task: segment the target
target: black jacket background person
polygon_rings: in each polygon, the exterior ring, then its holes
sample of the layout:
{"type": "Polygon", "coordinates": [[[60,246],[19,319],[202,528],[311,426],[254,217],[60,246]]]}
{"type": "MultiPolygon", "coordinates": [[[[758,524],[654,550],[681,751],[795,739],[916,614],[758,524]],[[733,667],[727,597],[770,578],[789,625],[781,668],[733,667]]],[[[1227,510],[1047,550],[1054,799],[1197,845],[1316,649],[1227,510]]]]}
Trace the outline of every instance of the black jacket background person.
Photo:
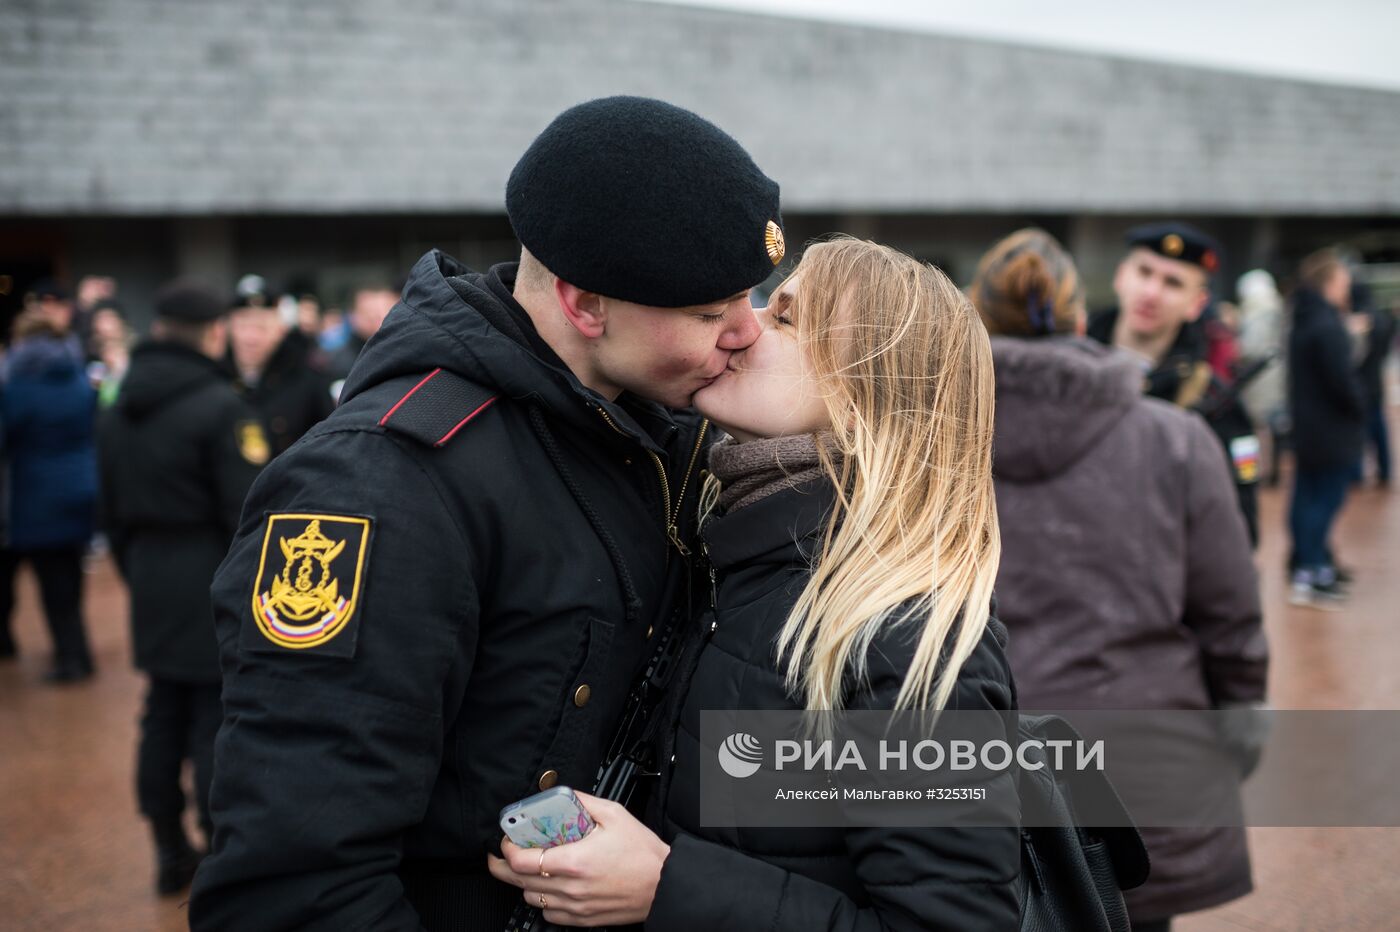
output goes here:
{"type": "Polygon", "coordinates": [[[330,414],[334,407],[329,376],[320,370],[313,346],[298,329],[289,330],[270,358],[265,369],[255,384],[245,386],[245,397],[260,414],[271,441],[273,456],[280,455],[316,424],[330,414]]]}
{"type": "Polygon", "coordinates": [[[270,452],[256,413],[239,398],[231,384],[232,374],[216,361],[176,343],[152,341],[136,348],[116,405],[104,414],[99,428],[102,522],[110,537],[117,563],[132,592],[131,618],[136,666],[155,677],[183,682],[218,683],[219,673],[208,586],[235,533],[245,495],[270,452]]]}
{"type": "Polygon", "coordinates": [[[1300,289],[1295,297],[1292,328],[1289,339],[1289,399],[1295,454],[1299,470],[1349,469],[1361,459],[1365,426],[1365,399],[1362,381],[1352,358],[1351,342],[1338,310],[1311,289],[1300,289]]]}

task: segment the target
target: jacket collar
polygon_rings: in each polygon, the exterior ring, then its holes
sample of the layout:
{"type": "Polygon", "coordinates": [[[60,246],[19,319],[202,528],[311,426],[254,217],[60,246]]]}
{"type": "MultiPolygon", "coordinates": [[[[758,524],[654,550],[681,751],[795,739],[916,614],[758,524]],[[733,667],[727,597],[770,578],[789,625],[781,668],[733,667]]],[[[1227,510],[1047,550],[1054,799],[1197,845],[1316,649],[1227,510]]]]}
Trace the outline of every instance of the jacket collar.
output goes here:
{"type": "Polygon", "coordinates": [[[659,455],[666,455],[664,441],[677,433],[670,410],[626,397],[611,402],[588,388],[552,353],[537,352],[527,332],[529,315],[513,314],[500,295],[505,276],[514,274],[514,264],[499,265],[486,275],[476,273],[436,248],[425,254],[412,269],[401,300],[364,350],[342,392],[342,403],[379,382],[440,367],[507,397],[539,405],[555,417],[588,432],[615,439],[626,438],[659,455]]]}
{"type": "Polygon", "coordinates": [[[835,500],[835,491],[825,477],[795,488],[779,491],[725,515],[713,516],[706,522],[701,531],[710,560],[717,569],[723,570],[742,564],[790,564],[810,561],[817,551],[835,500]]]}

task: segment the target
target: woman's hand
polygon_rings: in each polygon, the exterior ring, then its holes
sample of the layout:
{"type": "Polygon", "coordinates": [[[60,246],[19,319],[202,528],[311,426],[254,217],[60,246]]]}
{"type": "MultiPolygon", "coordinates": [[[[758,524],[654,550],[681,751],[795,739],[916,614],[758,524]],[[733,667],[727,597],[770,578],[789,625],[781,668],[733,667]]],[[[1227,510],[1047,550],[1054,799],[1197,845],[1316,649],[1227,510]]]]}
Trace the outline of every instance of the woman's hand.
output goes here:
{"type": "Polygon", "coordinates": [[[504,858],[488,855],[488,869],[497,879],[522,888],[524,902],[543,909],[544,920],[560,925],[579,926],[625,925],[642,922],[649,913],[663,864],[671,849],[618,803],[580,792],[576,794],[595,822],[595,829],[579,841],[546,849],[518,847],[506,837],[500,845],[504,858]],[[541,865],[548,876],[541,876],[541,865]]]}

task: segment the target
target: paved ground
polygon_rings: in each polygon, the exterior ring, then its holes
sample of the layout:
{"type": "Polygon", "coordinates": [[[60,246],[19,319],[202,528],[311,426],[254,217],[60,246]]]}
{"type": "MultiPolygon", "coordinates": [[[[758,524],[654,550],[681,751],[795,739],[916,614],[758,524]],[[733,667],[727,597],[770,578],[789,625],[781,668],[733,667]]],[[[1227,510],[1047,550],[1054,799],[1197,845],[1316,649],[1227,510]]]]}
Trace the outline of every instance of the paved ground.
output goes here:
{"type": "MultiPolygon", "coordinates": [[[[22,581],[16,631],[23,656],[0,665],[0,927],[11,930],[172,930],[186,927],[183,897],[160,899],[152,892],[152,855],[144,827],[135,810],[131,773],[142,684],[129,667],[124,592],[106,561],[96,561],[88,577],[87,610],[100,673],[91,683],[54,689],[39,683],[48,644],[37,611],[32,577],[22,581]]],[[[1265,538],[1259,554],[1274,660],[1270,687],[1279,708],[1400,708],[1400,508],[1400,493],[1362,490],[1350,501],[1338,534],[1338,551],[1358,576],[1355,596],[1345,613],[1328,615],[1288,607],[1283,576],[1283,495],[1266,491],[1261,505],[1265,538]]],[[[1253,829],[1257,892],[1242,901],[1178,922],[1181,932],[1237,932],[1241,930],[1386,930],[1400,928],[1400,829],[1253,829]]]]}

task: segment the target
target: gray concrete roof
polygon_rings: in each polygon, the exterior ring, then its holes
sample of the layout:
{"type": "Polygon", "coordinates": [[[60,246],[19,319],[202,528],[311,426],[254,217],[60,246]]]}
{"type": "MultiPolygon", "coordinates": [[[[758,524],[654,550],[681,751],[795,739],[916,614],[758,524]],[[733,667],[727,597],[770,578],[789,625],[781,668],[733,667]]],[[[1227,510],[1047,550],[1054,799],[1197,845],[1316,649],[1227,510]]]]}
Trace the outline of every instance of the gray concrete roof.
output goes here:
{"type": "Polygon", "coordinates": [[[506,175],[517,156],[556,112],[581,99],[617,92],[652,94],[694,108],[735,134],[781,184],[787,210],[1141,212],[1400,214],[1400,92],[1340,87],[964,39],[619,0],[392,0],[268,0],[12,0],[0,6],[0,210],[28,214],[499,212],[506,175]]]}

